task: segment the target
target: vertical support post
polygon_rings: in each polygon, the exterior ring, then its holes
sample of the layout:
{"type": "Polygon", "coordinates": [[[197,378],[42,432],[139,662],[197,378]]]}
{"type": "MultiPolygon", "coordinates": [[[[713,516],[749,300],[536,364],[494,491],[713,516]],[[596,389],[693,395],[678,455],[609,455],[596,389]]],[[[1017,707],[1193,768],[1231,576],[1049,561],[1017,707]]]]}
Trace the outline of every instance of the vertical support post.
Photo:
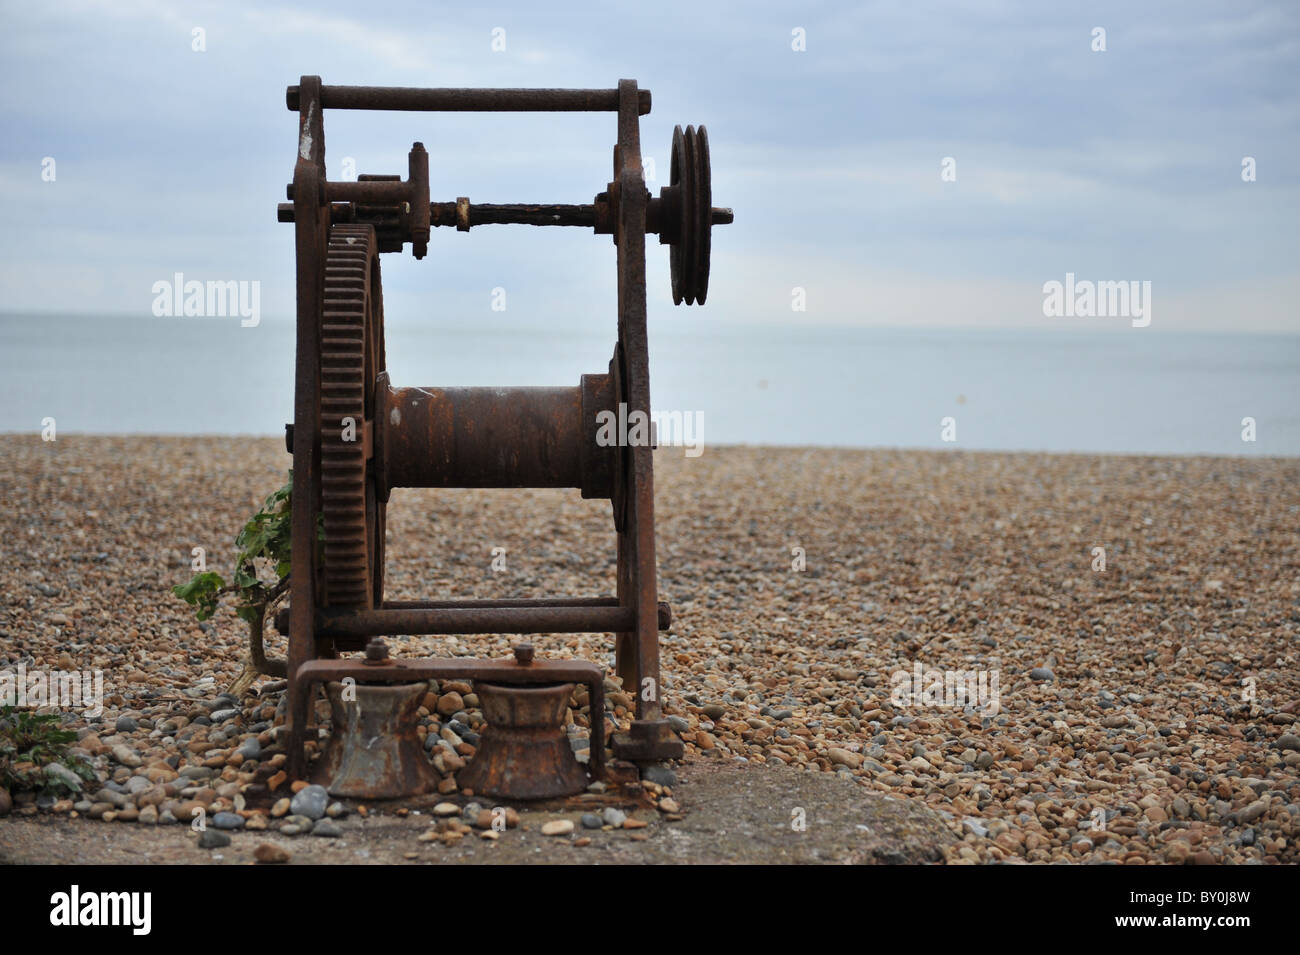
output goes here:
{"type": "MultiPolygon", "coordinates": [[[[625,530],[630,559],[627,563],[635,618],[632,653],[636,718],[628,737],[616,740],[616,750],[629,758],[647,760],[681,757],[682,745],[663,718],[659,661],[652,449],[648,444],[627,448],[630,467],[625,530]]],[[[639,95],[635,80],[619,80],[618,140],[615,183],[618,190],[617,254],[620,352],[624,363],[622,374],[629,416],[638,411],[649,417],[650,406],[645,264],[646,219],[649,195],[645,186],[639,138],[639,95]]],[[[626,657],[617,663],[623,671],[626,657]]]]}
{"type": "Polygon", "coordinates": [[[319,473],[316,441],[319,401],[320,318],[329,220],[322,189],[325,179],[323,123],[319,77],[305,76],[300,79],[298,155],[294,173],[295,239],[297,291],[296,346],[291,539],[293,565],[290,586],[290,621],[287,659],[288,703],[285,723],[288,736],[287,773],[294,779],[304,778],[306,771],[305,736],[309,699],[307,689],[298,678],[298,669],[315,655],[316,514],[319,510],[319,473]]]}
{"type": "MultiPolygon", "coordinates": [[[[636,632],[628,631],[615,634],[615,671],[621,680],[625,691],[634,692],[637,684],[636,632]]],[[[629,606],[634,599],[633,594],[632,567],[633,557],[630,534],[625,530],[619,530],[617,534],[617,567],[616,596],[620,606],[629,606]]]]}
{"type": "MultiPolygon", "coordinates": [[[[628,489],[631,484],[630,458],[626,448],[619,448],[616,457],[616,469],[612,506],[617,542],[616,598],[620,606],[632,607],[635,599],[634,557],[631,534],[628,525],[628,489]]],[[[615,633],[615,671],[625,690],[634,693],[637,685],[636,634],[634,630],[615,633]]],[[[609,375],[615,386],[615,402],[622,402],[626,400],[625,377],[625,361],[621,345],[616,343],[609,367],[609,375]]],[[[619,151],[615,145],[613,178],[616,183],[621,170],[619,151]]],[[[618,248],[618,229],[615,223],[612,239],[618,248]]],[[[618,330],[621,339],[621,324],[618,330]]]]}

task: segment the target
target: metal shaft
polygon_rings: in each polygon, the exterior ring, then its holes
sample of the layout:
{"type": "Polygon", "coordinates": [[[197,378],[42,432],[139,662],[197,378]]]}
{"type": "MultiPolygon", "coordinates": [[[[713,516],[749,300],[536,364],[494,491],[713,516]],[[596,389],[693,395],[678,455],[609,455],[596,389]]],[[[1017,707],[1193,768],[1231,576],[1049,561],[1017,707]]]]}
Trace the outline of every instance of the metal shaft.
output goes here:
{"type": "MultiPolygon", "coordinates": [[[[560,633],[617,633],[631,628],[636,621],[632,608],[596,606],[512,607],[472,607],[323,611],[318,621],[320,635],[336,638],[359,638],[380,635],[425,634],[560,633]]],[[[652,610],[657,630],[659,613],[657,604],[652,610]]]]}
{"type": "MultiPolygon", "coordinates": [[[[599,208],[593,204],[468,203],[465,219],[469,226],[493,224],[515,224],[541,226],[563,226],[594,227],[598,224],[599,208]]],[[[327,183],[326,190],[330,202],[393,203],[405,201],[407,184],[391,182],[359,182],[355,183],[327,183]]],[[[433,202],[429,204],[431,226],[461,227],[457,202],[433,202]]],[[[710,210],[712,225],[731,224],[734,220],[733,209],[714,207],[710,210]]],[[[294,208],[292,202],[277,205],[277,221],[290,223],[294,221],[294,208]]],[[[652,205],[660,200],[651,198],[652,205]]]]}
{"type": "MultiPolygon", "coordinates": [[[[617,89],[420,88],[322,85],[320,89],[320,106],[327,109],[368,109],[402,111],[480,111],[489,112],[512,111],[618,111],[619,95],[617,89]]],[[[300,104],[300,86],[287,87],[286,102],[290,111],[298,111],[300,104]]],[[[649,114],[651,107],[650,90],[639,90],[638,109],[640,115],[649,114]]]]}

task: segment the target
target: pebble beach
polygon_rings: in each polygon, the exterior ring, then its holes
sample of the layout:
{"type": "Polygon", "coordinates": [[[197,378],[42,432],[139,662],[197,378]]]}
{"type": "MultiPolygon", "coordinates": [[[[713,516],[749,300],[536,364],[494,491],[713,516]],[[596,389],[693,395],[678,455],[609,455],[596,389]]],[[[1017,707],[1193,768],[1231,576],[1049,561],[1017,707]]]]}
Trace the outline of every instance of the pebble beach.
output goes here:
{"type": "MultiPolygon", "coordinates": [[[[1143,864],[1296,863],[1300,826],[1300,460],[1277,458],[1150,457],[979,452],[712,447],[693,459],[670,447],[655,453],[660,598],[673,606],[673,626],[661,640],[664,706],[686,747],[685,764],[839,774],[864,790],[929,808],[949,831],[938,858],[954,865],[1003,861],[1143,864]],[[990,691],[974,701],[952,696],[953,675],[990,691]]],[[[266,495],[283,484],[290,461],[279,438],[176,438],[10,435],[0,448],[0,669],[103,671],[104,712],[94,717],[73,709],[66,722],[98,778],[71,793],[0,792],[0,815],[75,817],[82,826],[176,824],[201,805],[216,829],[331,834],[357,819],[358,807],[279,787],[278,717],[283,683],[266,677],[242,700],[221,696],[243,669],[245,628],[228,608],[202,625],[169,588],[188,579],[196,546],[213,570],[228,572],[236,533],[266,495]]],[[[388,511],[386,594],[393,599],[613,594],[616,552],[608,504],[553,490],[396,490],[388,511]]],[[[482,823],[483,807],[461,798],[454,775],[472,755],[483,724],[471,684],[431,685],[419,727],[443,783],[425,842],[512,839],[482,823]]],[[[668,768],[646,780],[643,806],[548,821],[541,834],[573,842],[685,818],[693,811],[668,768]]],[[[506,656],[517,637],[395,638],[395,655],[506,656]]],[[[533,637],[539,655],[611,662],[611,635],[533,637]]],[[[628,720],[631,696],[607,681],[613,724],[628,720]]],[[[573,700],[574,750],[590,745],[588,713],[573,700]]],[[[284,640],[270,632],[268,652],[283,657],[284,640]]]]}

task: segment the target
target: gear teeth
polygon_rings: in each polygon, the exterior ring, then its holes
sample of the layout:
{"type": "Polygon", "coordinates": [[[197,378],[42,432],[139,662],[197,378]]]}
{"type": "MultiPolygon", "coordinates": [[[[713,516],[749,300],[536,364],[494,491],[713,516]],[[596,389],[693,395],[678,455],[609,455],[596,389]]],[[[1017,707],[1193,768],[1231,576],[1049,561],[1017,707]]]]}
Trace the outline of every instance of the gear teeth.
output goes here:
{"type": "Polygon", "coordinates": [[[370,292],[367,281],[370,262],[375,253],[371,226],[337,225],[331,231],[326,260],[320,348],[321,467],[326,603],[332,607],[368,607],[371,588],[366,516],[366,466],[363,436],[365,405],[365,321],[370,292]],[[354,421],[355,441],[343,441],[343,419],[350,417],[354,421]]]}

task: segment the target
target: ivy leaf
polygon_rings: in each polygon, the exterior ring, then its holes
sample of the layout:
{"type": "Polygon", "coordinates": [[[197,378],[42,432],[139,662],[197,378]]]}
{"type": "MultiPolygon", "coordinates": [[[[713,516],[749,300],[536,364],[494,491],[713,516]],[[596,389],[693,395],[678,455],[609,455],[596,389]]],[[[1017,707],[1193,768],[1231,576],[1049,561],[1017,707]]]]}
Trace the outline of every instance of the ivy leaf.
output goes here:
{"type": "Polygon", "coordinates": [[[234,583],[236,587],[242,590],[247,590],[257,586],[259,582],[253,565],[251,561],[240,562],[236,569],[234,577],[234,583]]]}
{"type": "Polygon", "coordinates": [[[197,574],[187,583],[172,588],[174,594],[187,602],[196,607],[196,616],[200,621],[208,619],[215,612],[220,591],[225,586],[223,578],[219,574],[210,571],[197,574]]]}
{"type": "Polygon", "coordinates": [[[245,603],[236,608],[236,613],[239,617],[247,622],[252,623],[256,622],[261,611],[260,605],[245,603]]]}
{"type": "MultiPolygon", "coordinates": [[[[219,575],[209,572],[196,575],[186,584],[172,588],[174,593],[195,607],[196,617],[201,621],[213,616],[222,594],[233,592],[238,596],[237,615],[253,623],[265,607],[270,591],[266,583],[258,578],[255,560],[268,559],[275,568],[277,576],[282,580],[290,574],[292,533],[292,469],[288,482],[265,498],[259,509],[243,526],[234,541],[237,549],[232,583],[229,589],[219,575]]],[[[324,539],[320,516],[318,515],[317,536],[324,539]]]]}

